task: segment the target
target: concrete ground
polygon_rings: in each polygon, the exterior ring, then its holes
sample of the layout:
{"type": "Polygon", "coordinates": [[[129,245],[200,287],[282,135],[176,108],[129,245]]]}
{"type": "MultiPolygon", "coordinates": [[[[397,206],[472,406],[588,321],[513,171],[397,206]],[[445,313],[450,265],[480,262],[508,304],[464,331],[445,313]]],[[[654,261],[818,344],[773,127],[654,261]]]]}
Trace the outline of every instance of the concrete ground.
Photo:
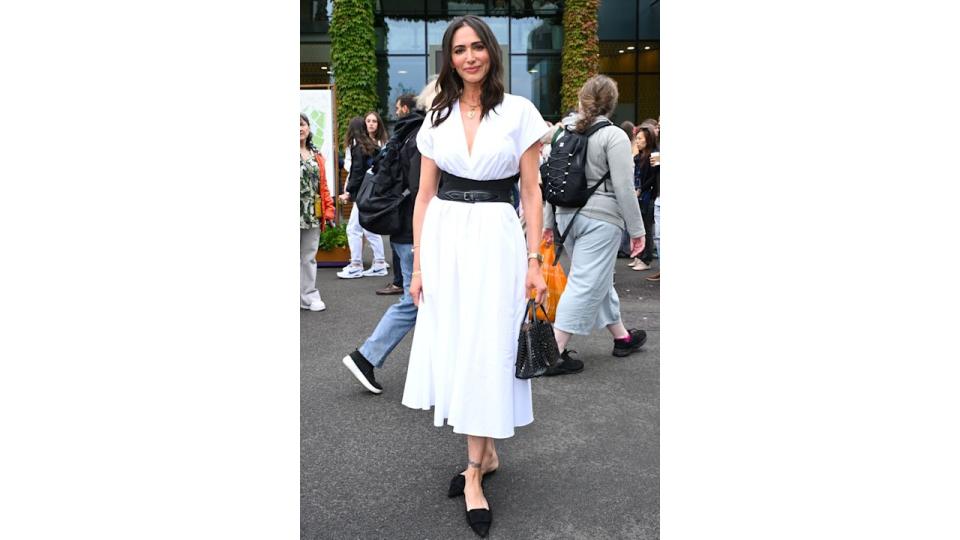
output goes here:
{"type": "MultiPolygon", "coordinates": [[[[301,311],[301,539],[476,539],[466,523],[463,498],[447,499],[448,481],[466,465],[465,437],[432,425],[432,412],[408,409],[400,404],[413,331],[401,342],[376,374],[385,391],[380,395],[369,394],[339,362],[371,333],[385,309],[399,297],[374,295],[391,277],[339,280],[333,267],[318,269],[318,287],[328,308],[323,313],[301,311]]],[[[515,437],[497,442],[501,469],[485,482],[485,493],[494,515],[490,539],[654,539],[659,538],[659,284],[642,279],[659,269],[639,272],[626,267],[627,259],[618,259],[616,279],[624,324],[646,330],[649,338],[641,351],[623,359],[611,356],[612,339],[606,329],[572,339],[568,348],[577,351],[587,367],[579,374],[533,380],[534,423],[518,429],[515,437]]]]}

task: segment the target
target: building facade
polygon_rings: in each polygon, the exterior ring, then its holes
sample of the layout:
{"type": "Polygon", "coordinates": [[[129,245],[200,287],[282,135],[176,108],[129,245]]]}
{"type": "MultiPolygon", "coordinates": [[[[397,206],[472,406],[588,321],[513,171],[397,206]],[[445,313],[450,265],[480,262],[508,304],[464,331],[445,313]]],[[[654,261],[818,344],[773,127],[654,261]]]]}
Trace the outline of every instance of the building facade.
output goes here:
{"type": "MultiPolygon", "coordinates": [[[[380,112],[386,118],[392,116],[394,101],[404,92],[418,93],[431,75],[437,74],[443,31],[454,17],[470,14],[479,16],[490,26],[501,46],[504,63],[504,81],[508,92],[528,98],[536,105],[545,119],[555,121],[565,115],[560,103],[561,77],[561,53],[563,46],[563,0],[373,0],[378,70],[377,86],[380,112]]],[[[659,116],[659,0],[601,0],[598,16],[598,35],[600,42],[599,72],[617,80],[621,98],[613,120],[637,122],[659,116]]],[[[329,30],[333,0],[301,0],[301,84],[335,84],[336,74],[332,71],[329,30]]]]}

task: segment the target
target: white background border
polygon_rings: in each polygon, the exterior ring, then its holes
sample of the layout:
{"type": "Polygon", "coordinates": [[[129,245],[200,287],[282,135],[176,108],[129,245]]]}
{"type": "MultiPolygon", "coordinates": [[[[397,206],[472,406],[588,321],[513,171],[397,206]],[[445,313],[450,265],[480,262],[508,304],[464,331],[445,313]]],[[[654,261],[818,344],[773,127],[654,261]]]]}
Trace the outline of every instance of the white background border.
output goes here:
{"type": "MultiPolygon", "coordinates": [[[[956,235],[958,88],[954,73],[955,19],[933,2],[811,5],[751,2],[665,2],[662,13],[663,235],[661,418],[662,539],[960,538],[958,412],[956,235]]],[[[4,442],[0,451],[0,538],[297,538],[299,530],[299,313],[294,303],[296,234],[292,182],[299,66],[295,3],[270,5],[268,9],[225,9],[218,3],[143,4],[51,2],[11,6],[0,40],[6,56],[0,210],[4,244],[0,417],[4,442]]]]}

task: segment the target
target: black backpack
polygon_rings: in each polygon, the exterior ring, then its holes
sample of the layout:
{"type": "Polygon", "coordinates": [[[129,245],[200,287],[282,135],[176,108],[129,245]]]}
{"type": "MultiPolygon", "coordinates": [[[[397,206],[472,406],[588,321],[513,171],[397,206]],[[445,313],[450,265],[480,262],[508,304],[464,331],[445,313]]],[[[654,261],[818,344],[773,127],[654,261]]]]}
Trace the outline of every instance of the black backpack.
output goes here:
{"type": "MultiPolygon", "coordinates": [[[[606,119],[593,125],[583,133],[578,133],[565,127],[565,134],[554,141],[548,158],[540,167],[544,202],[554,205],[554,212],[557,206],[581,209],[600,185],[610,177],[609,171],[589,188],[585,172],[587,157],[588,140],[591,135],[603,128],[615,125],[606,119]]],[[[573,224],[572,219],[567,232],[561,235],[556,221],[554,227],[555,241],[557,248],[555,257],[558,261],[562,251],[562,245],[573,224]]],[[[579,212],[574,213],[573,220],[579,212]]]]}
{"type": "Polygon", "coordinates": [[[365,229],[376,234],[390,235],[398,233],[401,229],[400,205],[411,193],[409,188],[404,187],[406,170],[400,158],[401,150],[411,134],[421,123],[411,122],[405,125],[403,130],[394,134],[373,160],[372,167],[366,171],[364,179],[358,191],[355,208],[359,213],[359,224],[365,229]]]}
{"type": "Polygon", "coordinates": [[[588,140],[591,135],[600,129],[614,125],[608,121],[602,121],[590,127],[582,134],[565,128],[564,136],[555,141],[547,159],[540,167],[545,202],[558,206],[576,208],[584,206],[589,198],[609,176],[609,172],[594,185],[589,187],[585,172],[588,140]]]}

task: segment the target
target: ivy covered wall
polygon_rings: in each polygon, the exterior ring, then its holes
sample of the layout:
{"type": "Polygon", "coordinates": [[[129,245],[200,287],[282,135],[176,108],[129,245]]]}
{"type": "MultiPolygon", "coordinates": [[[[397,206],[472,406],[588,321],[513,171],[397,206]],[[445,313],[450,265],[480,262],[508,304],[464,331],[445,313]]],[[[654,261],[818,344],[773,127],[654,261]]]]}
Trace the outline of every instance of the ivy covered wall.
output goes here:
{"type": "Polygon", "coordinates": [[[363,115],[366,111],[377,109],[379,101],[377,95],[377,69],[375,51],[374,15],[373,0],[336,0],[333,4],[332,20],[330,24],[331,54],[334,79],[337,121],[337,140],[342,144],[351,117],[363,115]]]}
{"type": "Polygon", "coordinates": [[[578,100],[577,94],[581,86],[591,77],[598,73],[599,63],[598,13],[601,0],[565,0],[563,19],[564,42],[562,58],[561,110],[565,111],[576,108],[578,100]]]}

